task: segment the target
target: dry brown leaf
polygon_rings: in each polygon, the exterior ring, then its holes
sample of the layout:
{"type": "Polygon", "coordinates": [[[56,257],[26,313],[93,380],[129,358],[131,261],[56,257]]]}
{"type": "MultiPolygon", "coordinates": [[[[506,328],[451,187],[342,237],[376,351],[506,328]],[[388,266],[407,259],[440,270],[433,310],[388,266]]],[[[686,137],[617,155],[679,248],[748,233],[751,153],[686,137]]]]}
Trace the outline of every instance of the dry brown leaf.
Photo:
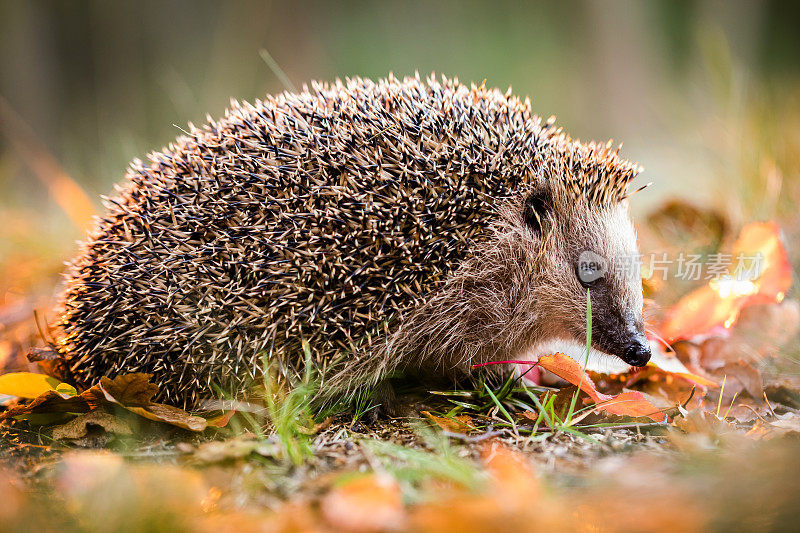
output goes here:
{"type": "Polygon", "coordinates": [[[758,370],[747,362],[739,361],[727,363],[723,368],[716,372],[719,375],[723,375],[727,376],[726,385],[726,390],[731,383],[733,378],[739,385],[739,390],[743,390],[747,392],[751,398],[759,400],[763,398],[763,392],[762,379],[758,370]]]}
{"type": "Polygon", "coordinates": [[[205,430],[208,424],[204,418],[190,414],[182,409],[168,405],[150,402],[158,388],[149,382],[151,375],[142,373],[131,374],[118,376],[113,379],[101,378],[101,384],[93,388],[97,388],[108,402],[119,405],[127,410],[153,421],[161,422],[192,431],[199,432],[205,430]]]}
{"type": "Polygon", "coordinates": [[[745,397],[738,397],[727,413],[727,417],[735,420],[739,423],[750,423],[760,419],[764,419],[771,416],[771,412],[769,408],[763,400],[756,400],[745,397]]]}
{"type": "Polygon", "coordinates": [[[101,377],[99,387],[109,401],[130,407],[141,407],[150,405],[154,396],[158,391],[158,387],[154,384],[150,383],[151,375],[144,373],[132,373],[118,376],[113,379],[101,377]]]}
{"type": "Polygon", "coordinates": [[[0,412],[0,420],[7,419],[25,419],[30,420],[36,417],[52,414],[75,413],[85,413],[97,406],[94,396],[90,399],[83,394],[76,396],[70,396],[59,393],[54,390],[50,390],[28,403],[15,406],[3,412],[0,412]]]}
{"type": "Polygon", "coordinates": [[[55,440],[76,440],[86,438],[92,427],[99,428],[106,433],[121,435],[132,435],[133,432],[127,422],[111,414],[101,411],[96,410],[79,416],[67,423],[59,426],[54,427],[52,435],[55,440]]]}
{"type": "Polygon", "coordinates": [[[47,375],[55,377],[59,379],[69,381],[68,376],[70,375],[69,368],[69,364],[62,354],[55,351],[49,348],[41,348],[33,347],[27,354],[28,361],[36,363],[43,371],[47,375]]]}
{"type": "Polygon", "coordinates": [[[208,425],[206,419],[198,416],[192,415],[181,409],[164,404],[157,404],[153,403],[144,407],[133,407],[121,406],[126,409],[145,418],[155,421],[164,423],[192,431],[199,432],[205,430],[208,425]]]}
{"type": "Polygon", "coordinates": [[[211,441],[200,444],[197,448],[189,450],[195,460],[202,463],[217,463],[240,459],[255,453],[264,457],[276,457],[280,455],[280,448],[275,444],[246,437],[239,437],[223,441],[211,441]]]}
{"type": "Polygon", "coordinates": [[[687,433],[702,434],[713,438],[717,438],[724,434],[736,432],[735,426],[724,419],[718,417],[712,412],[701,409],[697,409],[687,413],[685,416],[674,418],[673,425],[678,428],[687,433]]]}
{"type": "Polygon", "coordinates": [[[775,419],[768,422],[760,419],[756,424],[746,435],[748,436],[760,439],[771,439],[790,435],[795,437],[800,435],[800,415],[791,412],[780,415],[776,415],[775,419]]]}
{"type": "Polygon", "coordinates": [[[157,387],[148,382],[149,374],[136,373],[128,375],[122,375],[112,379],[101,377],[101,383],[86,390],[76,397],[53,390],[48,390],[27,404],[17,406],[0,413],[0,420],[7,418],[27,419],[34,423],[52,423],[53,419],[49,415],[56,413],[71,413],[75,414],[86,413],[105,405],[114,404],[145,418],[196,432],[203,431],[208,425],[206,419],[191,414],[181,409],[164,404],[152,403],[148,400],[157,392],[157,387]]]}

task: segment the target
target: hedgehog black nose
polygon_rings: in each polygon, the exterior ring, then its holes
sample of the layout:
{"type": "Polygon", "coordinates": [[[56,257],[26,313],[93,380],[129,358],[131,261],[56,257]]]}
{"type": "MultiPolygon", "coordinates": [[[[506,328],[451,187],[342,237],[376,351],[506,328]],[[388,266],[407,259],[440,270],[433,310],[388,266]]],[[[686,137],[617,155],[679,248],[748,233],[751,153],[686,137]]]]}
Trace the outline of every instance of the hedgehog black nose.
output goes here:
{"type": "Polygon", "coordinates": [[[651,357],[651,352],[648,344],[639,342],[634,342],[625,349],[622,359],[630,365],[638,367],[645,366],[651,357]]]}

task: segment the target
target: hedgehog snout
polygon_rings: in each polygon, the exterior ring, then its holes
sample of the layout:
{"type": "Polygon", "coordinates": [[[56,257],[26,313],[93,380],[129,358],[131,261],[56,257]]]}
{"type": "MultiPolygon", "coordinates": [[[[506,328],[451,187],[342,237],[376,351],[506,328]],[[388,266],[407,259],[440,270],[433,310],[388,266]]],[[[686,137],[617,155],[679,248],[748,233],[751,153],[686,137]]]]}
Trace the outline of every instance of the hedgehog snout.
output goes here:
{"type": "Polygon", "coordinates": [[[627,364],[638,367],[646,365],[651,357],[650,345],[644,331],[644,327],[641,321],[631,316],[611,312],[596,315],[593,330],[593,342],[601,351],[618,357],[627,364]]]}
{"type": "Polygon", "coordinates": [[[645,366],[651,357],[651,352],[648,340],[643,336],[640,338],[638,337],[625,348],[621,357],[626,363],[632,366],[639,367],[645,366]]]}

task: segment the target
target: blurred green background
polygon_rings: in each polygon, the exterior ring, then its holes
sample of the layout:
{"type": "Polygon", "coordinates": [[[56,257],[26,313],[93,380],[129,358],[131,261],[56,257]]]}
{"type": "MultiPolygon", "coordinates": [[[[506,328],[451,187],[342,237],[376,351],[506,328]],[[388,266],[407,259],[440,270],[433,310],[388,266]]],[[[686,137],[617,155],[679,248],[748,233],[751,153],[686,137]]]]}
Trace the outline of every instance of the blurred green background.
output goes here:
{"type": "Polygon", "coordinates": [[[170,142],[187,123],[221,115],[231,98],[250,100],[285,88],[259,55],[265,48],[297,87],[311,80],[355,75],[372,77],[437,72],[530,95],[536,113],[555,116],[575,138],[624,141],[624,154],[646,166],[641,182],[654,181],[654,186],[637,195],[633,210],[637,217],[675,195],[725,211],[734,220],[780,217],[793,221],[797,211],[800,154],[800,4],[775,2],[628,1],[492,2],[453,1],[371,2],[63,1],[4,1],[0,1],[0,134],[0,301],[28,289],[43,274],[57,272],[83,231],[63,213],[74,196],[53,200],[59,189],[41,175],[63,172],[83,188],[98,210],[100,200],[123,175],[128,162],[170,142]]]}

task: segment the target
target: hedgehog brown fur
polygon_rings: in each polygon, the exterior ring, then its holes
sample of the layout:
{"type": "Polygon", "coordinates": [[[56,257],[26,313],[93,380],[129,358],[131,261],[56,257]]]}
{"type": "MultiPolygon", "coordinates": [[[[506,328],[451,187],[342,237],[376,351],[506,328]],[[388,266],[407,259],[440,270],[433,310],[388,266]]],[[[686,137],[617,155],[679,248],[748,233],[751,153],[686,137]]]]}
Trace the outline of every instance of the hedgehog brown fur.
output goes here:
{"type": "Polygon", "coordinates": [[[391,371],[413,368],[444,372],[522,348],[541,324],[514,322],[514,306],[533,271],[534,244],[514,245],[527,192],[549,183],[549,201],[585,206],[588,213],[605,213],[619,205],[639,167],[619,157],[609,145],[581,144],[532,114],[528,101],[481,86],[466,86],[453,79],[390,78],[375,82],[357,78],[270,97],[253,105],[233,103],[223,119],[191,130],[161,152],[150,154],[148,164],[135,160],[119,193],[106,201],[108,212],[100,218],[71,266],[57,327],[57,345],[81,385],[92,385],[99,377],[134,372],[153,373],[165,401],[192,406],[200,397],[213,395],[212,383],[237,395],[259,373],[263,353],[285,373],[300,371],[303,363],[303,341],[308,343],[316,365],[328,376],[329,390],[343,392],[378,381],[391,371]]]}

